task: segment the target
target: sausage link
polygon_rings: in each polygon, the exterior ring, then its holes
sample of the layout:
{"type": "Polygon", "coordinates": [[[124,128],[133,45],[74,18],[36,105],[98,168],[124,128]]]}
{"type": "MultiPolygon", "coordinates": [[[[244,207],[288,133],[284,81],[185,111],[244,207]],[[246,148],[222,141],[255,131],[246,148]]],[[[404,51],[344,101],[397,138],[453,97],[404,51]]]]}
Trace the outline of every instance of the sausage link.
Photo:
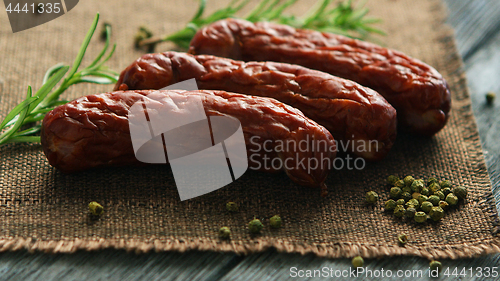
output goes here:
{"type": "Polygon", "coordinates": [[[432,135],[441,130],[447,122],[451,105],[451,96],[447,82],[433,67],[397,51],[381,47],[374,44],[337,35],[309,30],[296,29],[289,26],[265,22],[253,23],[244,20],[228,19],[216,22],[198,31],[192,40],[189,52],[193,54],[207,54],[247,61],[263,61],[268,60],[296,64],[326,72],[330,74],[352,80],[375,90],[385,97],[397,110],[399,127],[417,134],[432,135]]]}
{"type": "Polygon", "coordinates": [[[370,160],[380,160],[387,154],[392,146],[396,136],[397,119],[395,109],[378,93],[349,80],[336,77],[326,73],[295,65],[272,62],[245,62],[205,55],[195,56],[184,53],[166,52],[162,53],[144,55],[123,70],[114,90],[141,89],[159,89],[190,78],[195,78],[199,88],[243,93],[250,95],[271,97],[299,109],[307,116],[327,128],[336,140],[342,141],[342,147],[360,156],[370,160]]]}
{"type": "MultiPolygon", "coordinates": [[[[297,109],[270,98],[256,97],[220,91],[197,91],[163,90],[161,91],[120,91],[86,96],[60,106],[49,112],[43,120],[41,138],[43,149],[51,165],[64,172],[68,173],[106,166],[136,165],[141,164],[135,156],[131,139],[128,118],[129,110],[135,102],[147,100],[150,95],[160,96],[166,104],[181,103],[188,97],[199,96],[207,116],[228,116],[240,120],[248,155],[256,154],[249,163],[249,167],[253,169],[274,172],[282,168],[293,181],[303,186],[321,187],[323,194],[326,190],[325,181],[336,153],[336,144],[330,133],[323,127],[306,117],[297,109]],[[300,149],[300,146],[289,145],[285,147],[284,144],[301,144],[314,145],[314,149],[300,149]],[[280,157],[282,165],[270,165],[273,159],[280,157]],[[266,156],[267,162],[263,163],[266,156]]],[[[182,120],[187,113],[165,106],[161,108],[175,115],[176,120],[182,120]]],[[[192,130],[193,139],[196,139],[196,130],[192,130]]]]}

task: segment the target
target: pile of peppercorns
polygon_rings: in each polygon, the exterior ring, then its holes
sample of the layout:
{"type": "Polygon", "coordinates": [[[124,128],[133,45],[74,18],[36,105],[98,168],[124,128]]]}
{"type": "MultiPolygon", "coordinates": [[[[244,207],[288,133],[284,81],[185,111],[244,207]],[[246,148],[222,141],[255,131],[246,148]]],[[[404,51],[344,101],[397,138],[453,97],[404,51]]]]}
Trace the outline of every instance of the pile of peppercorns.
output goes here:
{"type": "MultiPolygon", "coordinates": [[[[451,207],[456,205],[467,197],[467,189],[462,186],[453,187],[449,180],[444,180],[440,182],[435,178],[431,177],[426,182],[421,179],[415,179],[411,176],[407,176],[401,180],[396,176],[392,175],[387,178],[387,183],[391,185],[390,194],[391,199],[387,200],[384,205],[385,210],[392,213],[397,217],[411,219],[418,223],[423,223],[428,220],[439,221],[444,217],[445,211],[451,207]]],[[[373,204],[377,201],[378,196],[375,192],[371,191],[366,194],[367,202],[373,204]]]]}

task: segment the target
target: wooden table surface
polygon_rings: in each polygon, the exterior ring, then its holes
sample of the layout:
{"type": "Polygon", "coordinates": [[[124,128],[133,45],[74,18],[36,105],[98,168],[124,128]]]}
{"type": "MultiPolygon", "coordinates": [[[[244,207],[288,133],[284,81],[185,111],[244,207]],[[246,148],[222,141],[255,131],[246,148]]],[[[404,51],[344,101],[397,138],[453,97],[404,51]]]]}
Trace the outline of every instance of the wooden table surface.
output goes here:
{"type": "MultiPolygon", "coordinates": [[[[56,254],[30,253],[22,251],[0,253],[0,280],[7,280],[159,280],[281,280],[290,279],[290,267],[305,270],[313,270],[325,267],[342,270],[349,269],[350,259],[331,259],[319,258],[312,255],[281,254],[271,250],[263,253],[246,256],[208,252],[168,253],[152,253],[139,255],[116,250],[104,250],[97,252],[79,252],[72,254],[56,254]]],[[[475,114],[498,208],[500,200],[500,113],[500,47],[500,0],[442,0],[448,5],[450,13],[448,21],[455,29],[459,51],[464,61],[475,114]],[[485,102],[485,94],[490,91],[498,93],[499,97],[494,106],[487,106],[485,102]]],[[[365,266],[371,270],[422,270],[423,278],[412,277],[396,278],[394,280],[428,280],[428,261],[422,258],[410,257],[396,257],[365,261],[365,266]]],[[[500,254],[471,259],[455,260],[442,260],[443,266],[453,269],[500,266],[500,254]]],[[[485,280],[477,277],[465,277],[460,280],[485,280]]],[[[454,276],[438,280],[457,280],[454,276]]],[[[318,277],[307,280],[320,280],[325,278],[318,277]]],[[[488,279],[500,281],[500,277],[488,279]]]]}

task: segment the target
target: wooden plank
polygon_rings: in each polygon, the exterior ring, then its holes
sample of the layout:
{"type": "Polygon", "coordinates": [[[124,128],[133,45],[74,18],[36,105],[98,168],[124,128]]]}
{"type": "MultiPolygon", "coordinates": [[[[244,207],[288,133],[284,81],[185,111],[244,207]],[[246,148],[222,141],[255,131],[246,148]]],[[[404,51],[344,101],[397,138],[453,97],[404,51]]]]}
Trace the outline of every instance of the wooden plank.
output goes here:
{"type": "Polygon", "coordinates": [[[488,42],[500,29],[500,1],[496,0],[443,0],[448,6],[450,12],[448,22],[452,25],[455,30],[457,39],[459,52],[465,60],[474,54],[480,47],[488,42]]]}
{"type": "Polygon", "coordinates": [[[165,253],[136,254],[113,250],[105,250],[96,252],[80,252],[73,254],[64,254],[52,255],[40,253],[14,252],[8,252],[0,254],[0,280],[217,280],[240,261],[243,257],[232,254],[221,254],[209,252],[165,253]]]}
{"type": "MultiPolygon", "coordinates": [[[[40,253],[12,252],[0,254],[0,279],[19,280],[46,280],[55,279],[90,280],[212,280],[281,280],[290,279],[290,268],[319,270],[323,267],[344,270],[350,267],[350,259],[324,259],[309,255],[304,256],[298,255],[280,254],[273,251],[242,257],[231,254],[225,254],[198,252],[181,253],[156,253],[141,255],[112,250],[105,250],[97,252],[80,252],[69,255],[49,255],[40,253]]],[[[450,7],[450,24],[455,27],[460,51],[465,57],[466,68],[473,101],[473,109],[476,116],[489,170],[492,177],[498,202],[500,195],[500,137],[500,114],[495,114],[500,108],[500,96],[494,108],[484,107],[484,92],[493,90],[500,94],[500,83],[496,82],[500,69],[500,35],[497,27],[500,20],[500,0],[444,0],[450,7]]],[[[366,261],[367,269],[416,270],[427,270],[428,260],[410,257],[399,257],[366,261]]],[[[500,263],[500,254],[485,257],[455,261],[444,261],[445,265],[460,268],[496,266],[500,263]]],[[[410,278],[397,278],[397,280],[428,280],[429,278],[410,278]]],[[[312,278],[311,280],[324,280],[324,278],[312,278]]],[[[454,280],[455,278],[443,279],[454,280]]]]}

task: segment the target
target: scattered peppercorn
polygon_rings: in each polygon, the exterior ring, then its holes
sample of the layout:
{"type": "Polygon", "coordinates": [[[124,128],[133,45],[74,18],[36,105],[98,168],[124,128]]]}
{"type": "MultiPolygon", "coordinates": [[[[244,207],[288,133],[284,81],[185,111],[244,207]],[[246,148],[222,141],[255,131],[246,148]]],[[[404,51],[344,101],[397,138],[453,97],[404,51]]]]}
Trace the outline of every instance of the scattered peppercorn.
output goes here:
{"type": "Polygon", "coordinates": [[[402,191],[403,193],[406,192],[410,194],[412,193],[411,187],[408,187],[406,186],[402,188],[402,191]]]}
{"type": "Polygon", "coordinates": [[[393,199],[390,199],[386,201],[384,205],[384,209],[387,211],[394,210],[394,208],[395,208],[397,204],[393,199]]]}
{"type": "Polygon", "coordinates": [[[496,94],[493,92],[488,92],[485,97],[486,97],[486,101],[488,105],[492,105],[493,104],[496,97],[496,94]]]}
{"type": "Polygon", "coordinates": [[[427,213],[432,209],[433,205],[432,203],[428,201],[425,201],[421,204],[420,209],[423,211],[427,213]]]}
{"type": "Polygon", "coordinates": [[[402,188],[406,185],[405,184],[403,180],[398,180],[394,185],[394,186],[402,188]]]}
{"type": "Polygon", "coordinates": [[[415,214],[414,219],[417,223],[422,223],[426,221],[427,220],[427,216],[424,212],[420,211],[415,214]]]}
{"type": "Polygon", "coordinates": [[[227,202],[226,205],[226,209],[230,212],[237,212],[239,209],[239,207],[237,203],[233,202],[227,202]]]}
{"type": "Polygon", "coordinates": [[[405,208],[401,205],[397,205],[394,210],[394,212],[393,212],[396,217],[403,217],[405,213],[405,208]]]}
{"type": "Polygon", "coordinates": [[[427,186],[429,186],[433,183],[438,183],[438,180],[436,178],[432,177],[430,178],[429,178],[427,182],[427,186]]]}
{"type": "Polygon", "coordinates": [[[250,232],[256,234],[260,232],[262,230],[263,226],[263,225],[259,219],[254,219],[249,222],[249,228],[250,232]]]}
{"type": "Polygon", "coordinates": [[[396,202],[397,205],[404,205],[405,204],[405,200],[403,199],[398,199],[396,202]]]}
{"type": "Polygon", "coordinates": [[[436,206],[438,207],[432,207],[432,208],[429,213],[430,218],[435,221],[437,221],[441,220],[444,216],[444,210],[440,207],[436,206]]]}
{"type": "Polygon", "coordinates": [[[428,201],[432,203],[434,206],[438,206],[440,199],[437,195],[432,195],[428,197],[428,201]]]}
{"type": "Polygon", "coordinates": [[[434,260],[432,260],[429,265],[431,270],[436,270],[436,268],[439,272],[441,270],[442,266],[441,262],[434,260]]]}
{"type": "Polygon", "coordinates": [[[412,194],[412,198],[414,199],[418,199],[421,195],[419,192],[415,192],[412,194]]]}
{"type": "Polygon", "coordinates": [[[444,200],[445,198],[445,196],[443,192],[441,191],[436,191],[434,194],[434,195],[439,197],[440,200],[444,200]]]}
{"type": "Polygon", "coordinates": [[[392,187],[390,191],[390,194],[391,198],[398,199],[401,197],[402,192],[401,188],[397,187],[392,187]]]}
{"type": "Polygon", "coordinates": [[[415,207],[412,206],[407,208],[404,215],[406,216],[404,217],[412,218],[414,217],[417,211],[416,211],[415,207]]]}
{"type": "Polygon", "coordinates": [[[420,205],[424,202],[428,200],[428,197],[424,195],[420,195],[417,199],[419,201],[420,205]]]}
{"type": "Polygon", "coordinates": [[[429,194],[430,193],[428,188],[424,187],[424,189],[423,187],[420,193],[423,195],[428,196],[429,194]]]}
{"type": "Polygon", "coordinates": [[[452,186],[450,181],[448,180],[444,180],[440,182],[440,185],[442,189],[447,188],[451,188],[452,186]]]}
{"type": "Polygon", "coordinates": [[[364,259],[360,256],[357,256],[352,259],[352,263],[353,267],[357,268],[362,267],[363,267],[364,263],[364,259]]]}
{"type": "Polygon", "coordinates": [[[270,218],[270,226],[273,228],[280,228],[282,224],[282,221],[280,216],[278,215],[276,215],[270,218]]]}
{"type": "Polygon", "coordinates": [[[226,239],[230,237],[231,232],[229,227],[221,227],[219,230],[219,237],[223,239],[226,239]]]}
{"type": "Polygon", "coordinates": [[[366,193],[366,202],[370,204],[374,204],[376,203],[378,199],[378,195],[377,193],[373,191],[370,191],[366,193]]]}
{"type": "Polygon", "coordinates": [[[410,199],[406,204],[405,206],[409,207],[406,205],[412,205],[412,206],[417,208],[418,206],[419,208],[420,204],[418,200],[416,199],[410,199]]]}
{"type": "Polygon", "coordinates": [[[449,206],[449,204],[445,201],[441,200],[439,203],[439,208],[440,206],[443,210],[447,210],[449,206]]]}
{"type": "Polygon", "coordinates": [[[400,234],[398,237],[398,240],[401,245],[405,245],[407,243],[408,239],[407,235],[403,233],[404,234],[400,234]]]}
{"type": "Polygon", "coordinates": [[[441,190],[445,196],[446,196],[453,191],[450,189],[452,188],[446,187],[441,190]]]}
{"type": "Polygon", "coordinates": [[[459,186],[453,189],[453,193],[460,199],[465,199],[467,196],[467,189],[463,186],[459,186]]]}
{"type": "Polygon", "coordinates": [[[92,215],[99,216],[103,213],[104,209],[103,206],[98,203],[94,201],[91,201],[88,206],[90,211],[92,215]]]}
{"type": "Polygon", "coordinates": [[[418,180],[416,180],[411,184],[411,188],[413,192],[420,192],[425,186],[423,182],[424,181],[418,180]]]}
{"type": "Polygon", "coordinates": [[[402,195],[402,199],[405,201],[410,201],[408,200],[412,199],[412,195],[409,193],[408,192],[404,192],[402,195]]]}
{"type": "Polygon", "coordinates": [[[399,181],[399,177],[398,177],[394,175],[390,175],[387,179],[387,183],[391,185],[395,185],[396,182],[399,181]]]}
{"type": "Polygon", "coordinates": [[[403,180],[406,186],[411,186],[412,184],[415,180],[412,176],[408,176],[403,179],[403,180]]]}
{"type": "Polygon", "coordinates": [[[447,195],[445,201],[451,206],[453,206],[457,204],[458,202],[458,197],[453,193],[451,193],[447,195]]]}
{"type": "Polygon", "coordinates": [[[439,184],[435,182],[436,183],[432,183],[428,188],[430,193],[433,194],[442,188],[441,187],[439,184]]]}

